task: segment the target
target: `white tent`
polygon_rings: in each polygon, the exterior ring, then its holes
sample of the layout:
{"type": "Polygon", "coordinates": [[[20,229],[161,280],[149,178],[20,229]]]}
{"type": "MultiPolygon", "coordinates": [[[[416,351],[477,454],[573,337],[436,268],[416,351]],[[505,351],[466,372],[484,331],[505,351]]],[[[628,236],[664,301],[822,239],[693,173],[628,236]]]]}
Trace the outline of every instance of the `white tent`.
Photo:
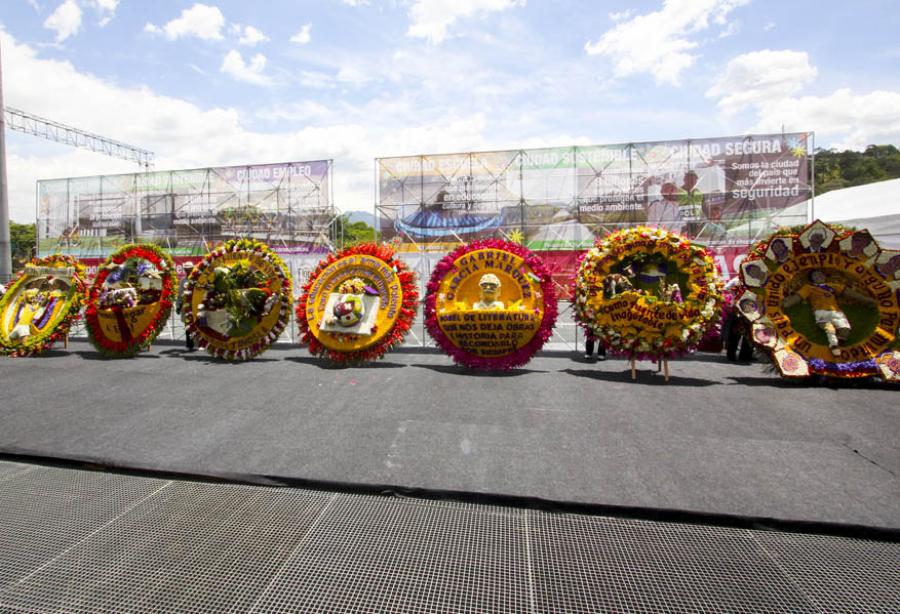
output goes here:
{"type": "Polygon", "coordinates": [[[827,222],[833,222],[852,227],[868,229],[883,248],[900,249],[900,179],[895,179],[832,191],[795,205],[766,218],[762,218],[729,230],[729,238],[747,236],[754,240],[764,238],[773,227],[797,225],[817,219],[827,222]]]}
{"type": "Polygon", "coordinates": [[[867,228],[883,248],[900,249],[900,179],[895,179],[832,191],[815,198],[811,211],[811,218],[820,219],[825,222],[837,222],[843,225],[861,228],[867,228]]]}

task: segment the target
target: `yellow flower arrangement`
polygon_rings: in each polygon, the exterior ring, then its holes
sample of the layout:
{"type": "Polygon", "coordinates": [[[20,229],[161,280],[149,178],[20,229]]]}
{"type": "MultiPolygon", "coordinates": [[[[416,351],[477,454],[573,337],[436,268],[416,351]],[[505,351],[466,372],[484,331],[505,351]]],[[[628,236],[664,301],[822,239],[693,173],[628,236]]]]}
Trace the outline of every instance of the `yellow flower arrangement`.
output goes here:
{"type": "Polygon", "coordinates": [[[597,241],[594,247],[587,252],[580,266],[576,279],[574,304],[576,319],[586,330],[597,338],[613,353],[649,357],[668,357],[694,350],[706,331],[715,324],[719,317],[723,298],[715,264],[710,251],[677,234],[659,228],[637,227],[620,231],[597,241]]]}

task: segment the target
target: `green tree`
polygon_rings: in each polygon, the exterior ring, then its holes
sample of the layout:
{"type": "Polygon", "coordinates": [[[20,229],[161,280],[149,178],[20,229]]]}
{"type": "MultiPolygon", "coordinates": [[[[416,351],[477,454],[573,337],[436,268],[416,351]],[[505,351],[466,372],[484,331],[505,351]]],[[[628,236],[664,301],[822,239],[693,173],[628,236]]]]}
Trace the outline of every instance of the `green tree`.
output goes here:
{"type": "Polygon", "coordinates": [[[862,152],[850,150],[841,151],[835,150],[817,150],[815,156],[815,193],[820,195],[835,189],[866,184],[900,177],[900,151],[893,145],[870,145],[862,152]]]}
{"type": "Polygon", "coordinates": [[[32,251],[36,244],[36,235],[35,224],[19,224],[15,222],[10,222],[9,228],[11,244],[11,254],[13,269],[17,270],[22,268],[32,255],[32,251]]]}
{"type": "Polygon", "coordinates": [[[348,214],[344,214],[335,219],[332,226],[333,235],[339,248],[356,244],[373,241],[375,236],[375,229],[371,226],[362,221],[350,222],[348,214]]]}

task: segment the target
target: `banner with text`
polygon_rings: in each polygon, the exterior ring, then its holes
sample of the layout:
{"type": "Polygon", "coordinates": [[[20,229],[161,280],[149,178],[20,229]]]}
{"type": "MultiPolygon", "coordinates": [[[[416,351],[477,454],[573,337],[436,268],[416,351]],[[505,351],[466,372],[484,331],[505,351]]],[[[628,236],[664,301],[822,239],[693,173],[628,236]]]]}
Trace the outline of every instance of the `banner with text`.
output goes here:
{"type": "Polygon", "coordinates": [[[322,252],[331,246],[329,231],[334,212],[332,197],[332,162],[319,161],[219,167],[46,180],[37,183],[37,232],[40,255],[60,252],[82,257],[103,257],[127,243],[150,242],[158,244],[173,254],[199,256],[216,243],[237,237],[254,238],[295,253],[322,252]]]}
{"type": "Polygon", "coordinates": [[[534,250],[581,250],[590,246],[595,238],[625,227],[646,223],[682,233],[731,258],[779,226],[805,223],[812,190],[809,178],[811,133],[793,133],[607,145],[376,159],[377,183],[376,205],[382,237],[410,245],[410,249],[442,251],[457,243],[496,236],[519,241],[534,250]]]}

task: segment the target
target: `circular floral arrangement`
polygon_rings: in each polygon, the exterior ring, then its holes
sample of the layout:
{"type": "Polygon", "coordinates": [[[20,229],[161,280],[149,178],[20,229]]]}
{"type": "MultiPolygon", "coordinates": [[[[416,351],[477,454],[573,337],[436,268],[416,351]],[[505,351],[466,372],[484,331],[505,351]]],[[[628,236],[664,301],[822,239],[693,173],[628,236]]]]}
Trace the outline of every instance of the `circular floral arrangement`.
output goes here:
{"type": "Polygon", "coordinates": [[[139,245],[132,244],[121,247],[108,258],[95,277],[88,294],[85,322],[91,341],[100,352],[108,356],[121,357],[133,356],[154,341],[168,320],[177,288],[177,279],[172,258],[159,247],[151,244],[139,245]]]}
{"type": "Polygon", "coordinates": [[[0,299],[0,354],[15,356],[36,355],[48,349],[57,341],[66,337],[72,324],[77,320],[85,295],[85,267],[72,256],[58,254],[38,259],[32,259],[10,284],[5,294],[0,299]]]}
{"type": "Polygon", "coordinates": [[[296,308],[297,323],[302,334],[301,342],[307,344],[311,353],[342,364],[352,364],[381,358],[393,346],[401,342],[409,330],[415,315],[418,299],[415,275],[397,258],[393,247],[384,244],[364,243],[330,254],[320,262],[304,286],[296,308]]]}
{"type": "Polygon", "coordinates": [[[597,242],[585,255],[579,267],[576,279],[574,304],[576,320],[612,353],[639,358],[668,358],[695,350],[707,331],[714,326],[720,317],[723,298],[714,260],[708,250],[675,233],[655,228],[637,227],[619,231],[597,242]]]}
{"type": "Polygon", "coordinates": [[[292,281],[284,263],[266,244],[250,239],[238,239],[228,241],[207,254],[191,272],[184,286],[182,317],[188,334],[193,335],[199,347],[204,348],[212,355],[229,360],[248,360],[262,353],[279,337],[289,322],[292,304],[292,281]]]}
{"type": "Polygon", "coordinates": [[[751,339],[768,353],[783,377],[802,378],[814,375],[842,378],[877,376],[893,382],[900,382],[900,251],[882,249],[867,230],[853,230],[816,221],[805,227],[780,230],[755,246],[739,268],[744,290],[736,302],[738,311],[751,323],[751,339]]]}
{"type": "Polygon", "coordinates": [[[441,260],[435,268],[428,284],[425,305],[426,328],[433,339],[455,362],[474,369],[507,369],[525,365],[550,337],[557,318],[557,298],[550,274],[539,257],[521,245],[503,240],[487,239],[460,246],[441,260]]]}

